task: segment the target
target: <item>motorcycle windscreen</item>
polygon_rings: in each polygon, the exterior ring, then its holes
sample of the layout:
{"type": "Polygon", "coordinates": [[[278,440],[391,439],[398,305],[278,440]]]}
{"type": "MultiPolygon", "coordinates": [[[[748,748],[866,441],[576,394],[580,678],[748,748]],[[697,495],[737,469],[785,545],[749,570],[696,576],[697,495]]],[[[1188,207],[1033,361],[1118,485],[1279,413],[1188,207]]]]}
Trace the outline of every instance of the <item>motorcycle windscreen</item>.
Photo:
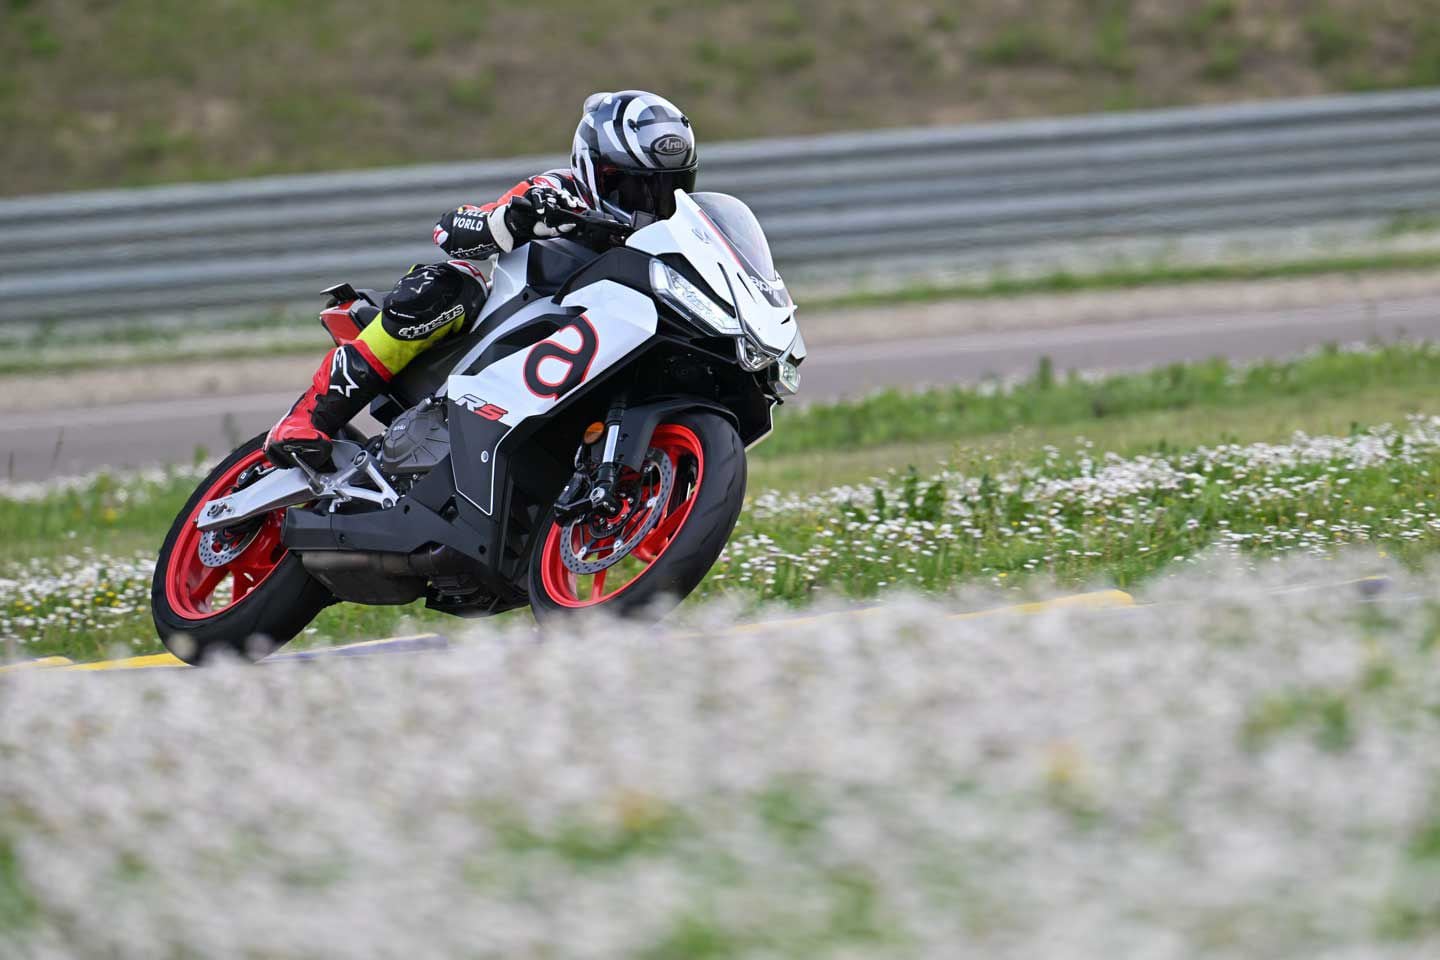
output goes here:
{"type": "Polygon", "coordinates": [[[747,205],[729,194],[702,192],[688,195],[712,226],[722,237],[749,284],[741,284],[746,290],[735,290],[736,304],[748,326],[769,346],[782,349],[793,340],[795,329],[792,319],[794,304],[786,287],[775,266],[769,243],[757,219],[747,205]]]}

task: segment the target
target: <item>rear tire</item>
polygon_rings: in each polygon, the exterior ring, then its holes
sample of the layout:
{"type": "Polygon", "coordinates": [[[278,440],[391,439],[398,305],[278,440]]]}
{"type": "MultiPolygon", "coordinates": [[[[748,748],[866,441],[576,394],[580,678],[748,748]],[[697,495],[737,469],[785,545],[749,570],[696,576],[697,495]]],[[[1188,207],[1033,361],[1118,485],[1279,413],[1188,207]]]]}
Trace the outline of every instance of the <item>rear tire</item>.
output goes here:
{"type": "Polygon", "coordinates": [[[689,508],[672,533],[665,535],[666,521],[660,521],[655,534],[665,539],[640,573],[610,594],[595,598],[580,598],[586,591],[577,577],[568,573],[557,556],[557,538],[563,534],[549,513],[541,523],[530,561],[529,592],[533,614],[542,625],[588,610],[602,610],[613,615],[654,620],[669,612],[696,588],[718,558],[736,524],[744,499],[747,475],[746,454],[739,435],[729,421],[714,413],[691,411],[674,416],[656,429],[655,448],[667,451],[681,473],[698,461],[692,495],[666,514],[671,517],[685,504],[689,508]]]}
{"type": "Polygon", "coordinates": [[[296,636],[334,599],[327,589],[307,574],[297,555],[287,552],[278,540],[278,522],[283,519],[283,509],[265,518],[265,528],[226,570],[219,584],[232,579],[231,593],[248,588],[238,600],[212,611],[212,599],[203,586],[187,587],[207,575],[207,570],[197,566],[194,524],[200,505],[229,491],[240,471],[263,460],[263,434],[240,445],[201,482],[177,516],[161,548],[152,585],[152,615],[158,635],[169,651],[186,663],[197,664],[221,651],[253,660],[264,657],[296,636]]]}

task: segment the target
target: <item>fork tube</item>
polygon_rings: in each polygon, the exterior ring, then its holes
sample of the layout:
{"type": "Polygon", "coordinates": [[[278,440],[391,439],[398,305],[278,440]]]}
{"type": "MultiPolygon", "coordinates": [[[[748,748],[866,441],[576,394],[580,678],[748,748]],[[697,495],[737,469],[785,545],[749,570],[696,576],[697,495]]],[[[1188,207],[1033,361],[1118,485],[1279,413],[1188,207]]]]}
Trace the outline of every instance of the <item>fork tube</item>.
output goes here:
{"type": "Polygon", "coordinates": [[[621,393],[612,403],[606,417],[606,431],[601,463],[596,472],[595,492],[601,496],[594,504],[614,513],[620,506],[612,490],[618,475],[617,458],[621,424],[627,407],[625,396],[621,393]]]}

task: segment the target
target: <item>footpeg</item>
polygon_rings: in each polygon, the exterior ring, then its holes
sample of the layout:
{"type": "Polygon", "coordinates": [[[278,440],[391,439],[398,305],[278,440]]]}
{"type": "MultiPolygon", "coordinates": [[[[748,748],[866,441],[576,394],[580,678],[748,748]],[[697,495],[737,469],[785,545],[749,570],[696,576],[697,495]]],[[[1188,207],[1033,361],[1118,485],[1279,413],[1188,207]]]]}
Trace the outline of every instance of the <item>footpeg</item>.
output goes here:
{"type": "Polygon", "coordinates": [[[287,461],[279,466],[304,466],[315,472],[328,472],[335,468],[332,458],[332,443],[328,440],[294,440],[280,442],[271,446],[267,452],[271,458],[287,461]]]}

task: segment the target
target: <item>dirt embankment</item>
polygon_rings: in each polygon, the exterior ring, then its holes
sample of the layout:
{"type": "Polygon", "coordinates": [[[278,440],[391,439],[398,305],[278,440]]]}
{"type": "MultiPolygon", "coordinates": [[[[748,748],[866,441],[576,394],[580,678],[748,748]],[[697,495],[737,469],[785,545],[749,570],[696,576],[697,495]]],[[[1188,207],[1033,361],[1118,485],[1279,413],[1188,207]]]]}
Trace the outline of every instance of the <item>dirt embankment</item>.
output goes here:
{"type": "Polygon", "coordinates": [[[667,93],[690,114],[703,141],[1280,97],[1440,83],[1440,8],[1434,0],[975,0],[963,4],[908,0],[744,0],[724,4],[642,0],[617,5],[565,0],[542,4],[482,3],[471,0],[415,0],[400,7],[385,0],[271,0],[265,3],[111,4],[65,0],[14,0],[0,5],[0,171],[0,195],[260,174],[564,152],[583,97],[596,88],[644,87],[667,93]]]}

